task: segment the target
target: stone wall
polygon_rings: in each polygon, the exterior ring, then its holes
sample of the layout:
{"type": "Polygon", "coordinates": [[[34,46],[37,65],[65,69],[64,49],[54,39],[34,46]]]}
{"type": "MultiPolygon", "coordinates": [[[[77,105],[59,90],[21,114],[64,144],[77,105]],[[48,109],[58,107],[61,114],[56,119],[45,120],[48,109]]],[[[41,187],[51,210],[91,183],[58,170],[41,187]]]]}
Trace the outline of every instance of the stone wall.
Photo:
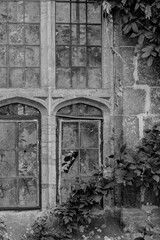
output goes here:
{"type": "MultiPolygon", "coordinates": [[[[118,144],[126,143],[128,148],[134,149],[139,140],[143,137],[143,133],[144,129],[153,126],[154,123],[160,122],[160,105],[159,101],[160,95],[160,61],[156,61],[151,67],[147,66],[146,60],[141,59],[139,55],[135,55],[134,51],[135,47],[135,42],[131,39],[122,36],[120,29],[119,16],[116,16],[114,23],[114,48],[115,46],[114,60],[115,76],[114,74],[115,94],[114,108],[115,136],[115,151],[117,151],[118,144]],[[117,50],[118,54],[115,54],[117,50]]],[[[155,228],[159,229],[160,219],[160,208],[150,205],[139,208],[122,208],[122,220],[127,228],[133,228],[134,231],[134,225],[137,224],[144,226],[148,220],[155,228]]]]}

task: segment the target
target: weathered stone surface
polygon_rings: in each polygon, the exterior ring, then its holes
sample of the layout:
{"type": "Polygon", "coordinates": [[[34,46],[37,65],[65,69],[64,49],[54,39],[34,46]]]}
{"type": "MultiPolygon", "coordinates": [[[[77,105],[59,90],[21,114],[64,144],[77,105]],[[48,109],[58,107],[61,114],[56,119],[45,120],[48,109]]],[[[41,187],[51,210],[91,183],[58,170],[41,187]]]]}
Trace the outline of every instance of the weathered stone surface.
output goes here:
{"type": "Polygon", "coordinates": [[[38,215],[39,213],[39,211],[29,211],[27,212],[1,212],[0,217],[5,222],[7,230],[7,232],[9,236],[9,238],[14,240],[21,239],[24,233],[25,235],[26,230],[30,228],[30,226],[34,221],[38,215]]]}
{"type": "Polygon", "coordinates": [[[151,113],[154,114],[160,114],[160,88],[152,88],[151,91],[151,113]]]}
{"type": "Polygon", "coordinates": [[[114,145],[115,152],[119,152],[119,149],[120,147],[123,143],[123,116],[115,116],[111,118],[111,121],[115,122],[114,123],[113,135],[114,145]]]}
{"type": "Polygon", "coordinates": [[[135,115],[146,112],[145,111],[145,100],[146,94],[145,90],[141,89],[124,88],[124,99],[123,103],[124,115],[135,115]]]}
{"type": "Polygon", "coordinates": [[[128,117],[124,117],[123,122],[123,130],[124,136],[123,134],[124,140],[124,141],[127,145],[128,148],[134,148],[136,146],[139,139],[139,123],[137,117],[133,117],[132,116],[128,117]]]}
{"type": "Polygon", "coordinates": [[[151,222],[154,224],[160,224],[160,208],[156,209],[153,209],[150,216],[151,222]]]}
{"type": "Polygon", "coordinates": [[[134,69],[133,59],[134,55],[134,47],[121,47],[122,58],[121,60],[123,63],[123,85],[125,86],[129,86],[133,85],[135,81],[134,80],[134,75],[133,77],[134,69]]]}
{"type": "Polygon", "coordinates": [[[160,86],[160,61],[158,60],[156,60],[150,68],[149,66],[148,68],[147,63],[145,59],[139,59],[138,66],[138,73],[139,81],[138,79],[137,84],[146,84],[150,86],[160,86]]]}
{"type": "Polygon", "coordinates": [[[159,123],[160,123],[160,115],[155,115],[157,116],[152,116],[144,117],[143,119],[144,125],[144,129],[148,129],[152,128],[153,125],[159,123]]]}

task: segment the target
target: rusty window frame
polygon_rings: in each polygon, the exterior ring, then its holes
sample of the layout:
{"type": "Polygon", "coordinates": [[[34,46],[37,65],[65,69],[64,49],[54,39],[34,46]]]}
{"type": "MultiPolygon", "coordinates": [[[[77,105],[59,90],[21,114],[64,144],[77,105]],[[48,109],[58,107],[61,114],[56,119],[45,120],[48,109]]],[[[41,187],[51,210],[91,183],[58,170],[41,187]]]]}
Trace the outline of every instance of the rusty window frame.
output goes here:
{"type": "MultiPolygon", "coordinates": [[[[41,130],[40,132],[41,122],[40,112],[39,110],[39,115],[35,114],[36,115],[23,115],[25,114],[19,115],[11,115],[13,114],[5,115],[1,115],[0,113],[0,123],[4,123],[11,122],[16,123],[17,126],[20,123],[24,123],[28,122],[32,123],[34,122],[36,123],[37,131],[36,130],[37,136],[37,161],[38,167],[37,165],[38,174],[37,179],[36,177],[37,183],[37,205],[35,206],[20,206],[18,200],[18,185],[17,183],[16,190],[16,196],[17,206],[9,207],[11,206],[5,207],[1,207],[0,205],[0,211],[13,210],[32,210],[41,209],[41,161],[40,157],[41,145],[41,130]]],[[[16,135],[16,150],[15,148],[16,156],[15,160],[16,164],[16,176],[14,177],[0,177],[0,179],[16,179],[18,184],[18,179],[25,178],[30,179],[34,177],[32,176],[24,176],[18,175],[18,132],[16,135]]],[[[31,106],[22,104],[23,107],[28,106],[32,108],[31,106]]],[[[7,106],[11,105],[9,104],[10,105],[5,105],[7,106]]]]}
{"type": "MultiPolygon", "coordinates": [[[[0,25],[6,25],[7,42],[6,44],[2,43],[0,43],[0,47],[6,47],[6,66],[0,66],[0,70],[2,69],[6,69],[6,86],[2,88],[10,88],[10,73],[11,69],[23,69],[24,71],[24,79],[26,83],[26,70],[29,69],[39,69],[39,76],[40,76],[38,85],[40,86],[41,78],[41,73],[40,69],[41,63],[41,53],[40,49],[41,43],[41,38],[39,34],[39,44],[29,44],[25,43],[25,39],[26,27],[27,24],[32,25],[39,25],[39,28],[41,32],[40,26],[40,17],[41,15],[39,17],[39,22],[26,22],[25,19],[25,3],[28,2],[38,2],[39,4],[39,12],[41,13],[41,3],[40,5],[41,0],[21,0],[22,3],[23,1],[23,20],[22,22],[14,21],[9,21],[8,18],[8,3],[11,2],[17,2],[14,0],[1,0],[1,4],[3,2],[7,4],[7,18],[6,22],[0,21],[0,25]],[[24,65],[22,66],[10,66],[10,61],[9,50],[10,46],[15,47],[22,47],[24,48],[23,53],[24,51],[24,65]],[[16,25],[18,24],[23,26],[23,43],[21,44],[13,44],[9,43],[9,25],[11,24],[16,25]],[[26,66],[25,56],[26,52],[25,51],[26,47],[39,47],[39,67],[30,66],[26,66]]],[[[40,35],[42,33],[40,32],[39,32],[40,35]]]]}
{"type": "MultiPolygon", "coordinates": [[[[89,88],[88,83],[88,79],[89,79],[87,70],[90,69],[98,69],[100,68],[101,76],[101,84],[100,88],[102,88],[102,10],[101,13],[101,23],[88,23],[87,20],[88,19],[87,12],[87,8],[88,4],[95,4],[95,2],[91,0],[92,1],[84,0],[55,0],[56,3],[69,3],[70,5],[70,21],[68,22],[60,22],[56,21],[56,15],[55,18],[56,26],[58,25],[62,25],[69,24],[70,34],[70,44],[57,44],[56,42],[56,55],[57,53],[57,46],[60,47],[68,46],[70,50],[69,49],[70,57],[69,62],[69,66],[65,67],[66,66],[57,67],[57,62],[56,65],[56,74],[58,68],[61,69],[70,69],[70,86],[71,90],[73,88],[72,71],[74,69],[84,69],[85,67],[86,75],[86,84],[85,88],[89,88]],[[72,14],[72,3],[85,4],[86,8],[86,19],[85,23],[73,23],[72,20],[71,16],[72,14]],[[86,47],[86,66],[72,66],[72,47],[86,47]],[[72,41],[72,32],[71,30],[73,25],[75,26],[79,26],[81,25],[86,27],[86,44],[73,44],[72,41]],[[101,26],[101,44],[99,45],[88,45],[88,27],[86,26],[101,26]],[[100,47],[101,49],[101,65],[100,67],[98,66],[91,67],[89,66],[88,47],[100,47]]],[[[56,76],[56,86],[58,89],[57,84],[57,73],[56,76]]]]}

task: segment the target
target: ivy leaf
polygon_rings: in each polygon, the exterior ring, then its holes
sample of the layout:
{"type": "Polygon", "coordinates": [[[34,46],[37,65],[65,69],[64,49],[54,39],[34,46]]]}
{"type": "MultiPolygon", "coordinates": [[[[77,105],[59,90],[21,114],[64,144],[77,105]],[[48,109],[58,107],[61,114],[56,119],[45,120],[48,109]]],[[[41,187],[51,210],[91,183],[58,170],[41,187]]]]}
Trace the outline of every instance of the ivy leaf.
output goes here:
{"type": "Polygon", "coordinates": [[[160,169],[156,171],[156,174],[160,174],[160,169]]]}
{"type": "Polygon", "coordinates": [[[138,27],[136,23],[134,23],[136,22],[132,23],[132,28],[134,32],[138,33],[138,27]]]}
{"type": "Polygon", "coordinates": [[[153,59],[153,56],[150,56],[147,61],[147,65],[150,66],[152,65],[154,57],[153,59]]]}
{"type": "Polygon", "coordinates": [[[145,12],[146,18],[150,19],[152,15],[151,8],[151,6],[150,5],[146,5],[145,10],[145,12]]]}
{"type": "Polygon", "coordinates": [[[131,29],[131,24],[126,24],[123,29],[124,34],[128,34],[131,29]]]}
{"type": "Polygon", "coordinates": [[[147,133],[151,132],[151,129],[145,129],[144,132],[147,133]]]}
{"type": "Polygon", "coordinates": [[[79,230],[82,234],[84,231],[84,226],[82,224],[79,228],[79,230]]]}
{"type": "Polygon", "coordinates": [[[153,179],[158,183],[160,179],[160,177],[157,175],[153,175],[153,179]]]}
{"type": "Polygon", "coordinates": [[[137,169],[138,170],[133,171],[138,175],[136,176],[140,176],[141,175],[141,171],[137,169]]]}
{"type": "Polygon", "coordinates": [[[146,52],[142,54],[141,57],[144,58],[148,58],[150,56],[150,52],[146,52]]]}
{"type": "Polygon", "coordinates": [[[145,37],[143,34],[141,34],[138,39],[138,43],[141,44],[143,44],[145,37]]]}
{"type": "Polygon", "coordinates": [[[125,5],[127,1],[128,0],[122,0],[122,4],[125,5]]]}

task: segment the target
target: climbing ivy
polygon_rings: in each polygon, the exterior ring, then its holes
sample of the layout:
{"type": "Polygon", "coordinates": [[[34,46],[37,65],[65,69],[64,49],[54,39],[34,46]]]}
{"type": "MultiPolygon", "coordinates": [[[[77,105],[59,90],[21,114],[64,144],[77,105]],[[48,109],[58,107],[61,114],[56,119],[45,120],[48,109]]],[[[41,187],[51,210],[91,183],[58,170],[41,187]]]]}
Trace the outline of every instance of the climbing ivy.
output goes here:
{"type": "Polygon", "coordinates": [[[137,43],[136,48],[136,53],[140,53],[141,57],[147,59],[148,66],[151,66],[155,59],[160,58],[160,0],[94,0],[103,6],[103,16],[109,19],[114,16],[115,12],[119,11],[120,13],[122,24],[122,33],[128,37],[134,39],[136,39],[137,43]]]}

